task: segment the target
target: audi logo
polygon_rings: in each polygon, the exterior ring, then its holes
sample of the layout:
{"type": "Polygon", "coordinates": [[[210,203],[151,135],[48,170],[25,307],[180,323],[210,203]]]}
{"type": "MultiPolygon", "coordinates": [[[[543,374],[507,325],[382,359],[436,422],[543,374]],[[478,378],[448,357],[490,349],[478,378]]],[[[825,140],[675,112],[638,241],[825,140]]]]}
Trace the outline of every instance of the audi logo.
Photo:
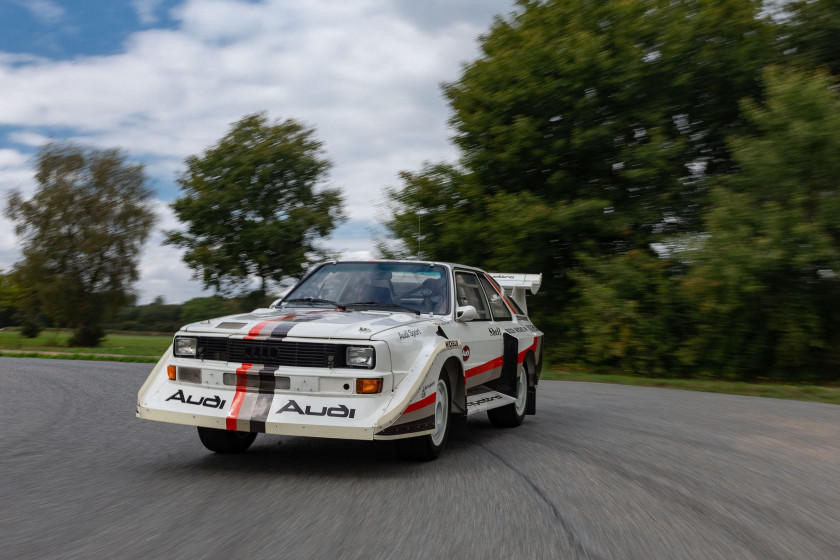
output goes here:
{"type": "Polygon", "coordinates": [[[243,350],[244,356],[249,359],[276,359],[280,357],[280,348],[271,346],[246,346],[243,350]]]}

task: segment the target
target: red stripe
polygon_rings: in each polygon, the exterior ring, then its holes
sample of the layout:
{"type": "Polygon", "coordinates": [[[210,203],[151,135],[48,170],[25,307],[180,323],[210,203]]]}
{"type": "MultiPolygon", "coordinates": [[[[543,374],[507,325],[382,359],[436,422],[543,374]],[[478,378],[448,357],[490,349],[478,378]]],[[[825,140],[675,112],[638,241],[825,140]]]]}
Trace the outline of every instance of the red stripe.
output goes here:
{"type": "Polygon", "coordinates": [[[498,367],[502,367],[503,363],[503,357],[501,356],[486,363],[472,368],[465,371],[465,378],[467,378],[489,371],[498,367]]]}
{"type": "Polygon", "coordinates": [[[524,360],[526,355],[530,350],[536,352],[538,344],[539,337],[534,337],[534,340],[531,346],[530,346],[518,354],[518,359],[517,363],[521,364],[524,360]]]}
{"type": "Polygon", "coordinates": [[[420,409],[435,403],[436,399],[436,393],[433,393],[425,398],[410,405],[406,409],[403,414],[406,414],[420,409]]]}
{"type": "Polygon", "coordinates": [[[236,370],[237,378],[236,392],[232,401],[230,410],[226,420],[226,428],[229,430],[236,430],[238,416],[246,393],[247,379],[246,374],[247,370],[251,368],[253,364],[247,364],[243,363],[241,367],[236,370]]]}
{"type": "Polygon", "coordinates": [[[257,337],[265,326],[273,322],[277,322],[286,320],[290,318],[294,317],[294,315],[291,315],[264,321],[254,326],[244,338],[244,340],[251,340],[257,337]]]}

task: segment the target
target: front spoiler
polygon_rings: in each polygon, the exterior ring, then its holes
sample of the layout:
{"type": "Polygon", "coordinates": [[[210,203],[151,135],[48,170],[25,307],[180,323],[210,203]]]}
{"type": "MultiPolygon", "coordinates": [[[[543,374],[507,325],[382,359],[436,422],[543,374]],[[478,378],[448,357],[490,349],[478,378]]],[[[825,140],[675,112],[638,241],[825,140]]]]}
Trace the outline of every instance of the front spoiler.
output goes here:
{"type": "MultiPolygon", "coordinates": [[[[241,430],[238,426],[236,431],[256,431],[263,433],[282,435],[312,437],[364,440],[370,440],[375,439],[375,428],[367,426],[347,426],[331,425],[297,424],[282,422],[272,422],[268,421],[264,423],[264,429],[256,430],[247,429],[241,430]]],[[[227,430],[227,419],[223,417],[217,417],[205,415],[174,412],[138,406],[136,417],[164,422],[227,430]]]]}

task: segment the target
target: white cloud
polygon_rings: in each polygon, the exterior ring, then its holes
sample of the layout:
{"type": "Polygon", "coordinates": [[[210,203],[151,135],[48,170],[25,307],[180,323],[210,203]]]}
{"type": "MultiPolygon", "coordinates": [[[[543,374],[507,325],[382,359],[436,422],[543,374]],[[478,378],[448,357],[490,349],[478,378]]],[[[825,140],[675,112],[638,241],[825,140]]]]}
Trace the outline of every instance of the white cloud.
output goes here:
{"type": "Polygon", "coordinates": [[[66,11],[58,4],[50,0],[17,0],[16,3],[27,10],[37,19],[43,23],[55,23],[63,19],[66,11]]]}
{"type": "MultiPolygon", "coordinates": [[[[33,146],[48,138],[68,138],[97,147],[121,147],[143,162],[158,187],[173,192],[172,184],[187,155],[197,154],[223,136],[233,122],[250,113],[265,110],[271,118],[295,118],[314,128],[334,164],[329,185],[344,189],[349,218],[358,223],[374,222],[381,212],[382,188],[398,184],[398,171],[419,168],[423,162],[455,159],[446,124],[449,112],[438,85],[458,78],[461,63],[477,56],[477,36],[487,30],[494,14],[510,11],[513,2],[503,0],[432,2],[426,11],[409,10],[400,2],[314,0],[310,2],[210,0],[188,0],[169,13],[179,23],[175,29],[148,29],[129,36],[122,53],[57,61],[0,53],[0,126],[12,131],[5,138],[22,146],[33,146]]],[[[141,291],[153,297],[157,288],[195,286],[173,248],[153,249],[154,239],[142,264],[141,291]]],[[[134,0],[132,4],[142,22],[151,22],[160,4],[154,0],[134,0]]],[[[25,182],[19,163],[5,169],[0,162],[0,186],[25,182]]],[[[345,242],[352,252],[371,251],[370,239],[361,237],[345,242]]]]}
{"type": "Polygon", "coordinates": [[[163,0],[132,0],[131,4],[135,11],[141,24],[148,25],[152,25],[158,21],[157,10],[162,1],[163,0]]]}

